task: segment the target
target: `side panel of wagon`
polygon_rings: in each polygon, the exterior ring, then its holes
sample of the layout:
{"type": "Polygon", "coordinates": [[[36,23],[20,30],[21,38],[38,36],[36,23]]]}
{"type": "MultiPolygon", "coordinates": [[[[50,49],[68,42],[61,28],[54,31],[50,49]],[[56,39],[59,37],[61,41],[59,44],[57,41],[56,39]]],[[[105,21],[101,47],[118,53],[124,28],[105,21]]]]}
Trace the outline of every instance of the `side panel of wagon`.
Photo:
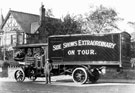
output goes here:
{"type": "Polygon", "coordinates": [[[119,65],[120,59],[120,35],[118,34],[113,34],[108,35],[99,36],[85,35],[80,35],[60,37],[53,37],[49,38],[49,58],[51,58],[55,63],[68,64],[85,64],[102,65],[110,65],[114,64],[115,65],[119,65]]]}

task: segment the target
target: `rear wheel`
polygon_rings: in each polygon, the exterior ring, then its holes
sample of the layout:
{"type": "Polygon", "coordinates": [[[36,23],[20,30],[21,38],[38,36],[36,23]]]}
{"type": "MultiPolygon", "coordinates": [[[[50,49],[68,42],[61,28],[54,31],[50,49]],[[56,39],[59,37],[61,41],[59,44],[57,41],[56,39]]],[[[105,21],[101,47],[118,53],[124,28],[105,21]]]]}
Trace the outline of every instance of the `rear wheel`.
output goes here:
{"type": "Polygon", "coordinates": [[[23,70],[17,70],[14,75],[15,80],[18,82],[23,82],[25,78],[25,75],[23,70]]]}
{"type": "Polygon", "coordinates": [[[78,68],[77,68],[73,71],[72,75],[73,79],[74,82],[82,84],[86,83],[86,82],[88,78],[88,77],[87,73],[85,69],[81,67],[78,68]]]}

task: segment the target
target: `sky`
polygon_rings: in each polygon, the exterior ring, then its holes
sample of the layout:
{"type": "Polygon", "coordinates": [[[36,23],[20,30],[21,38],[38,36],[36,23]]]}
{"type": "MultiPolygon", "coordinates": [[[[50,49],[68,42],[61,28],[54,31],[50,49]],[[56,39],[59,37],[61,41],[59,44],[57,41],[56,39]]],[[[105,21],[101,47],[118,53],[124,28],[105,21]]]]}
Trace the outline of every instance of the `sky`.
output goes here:
{"type": "Polygon", "coordinates": [[[101,5],[101,4],[106,7],[113,8],[119,14],[118,16],[123,18],[127,21],[130,21],[135,22],[135,11],[134,13],[135,5],[134,0],[1,0],[0,3],[0,8],[2,11],[3,16],[5,17],[10,9],[13,10],[23,12],[35,14],[40,14],[39,11],[40,6],[41,8],[41,3],[43,3],[46,9],[52,9],[52,11],[54,15],[56,18],[60,18],[64,16],[69,13],[69,14],[73,15],[82,14],[82,15],[88,12],[94,8],[92,7],[95,7],[101,5]]]}

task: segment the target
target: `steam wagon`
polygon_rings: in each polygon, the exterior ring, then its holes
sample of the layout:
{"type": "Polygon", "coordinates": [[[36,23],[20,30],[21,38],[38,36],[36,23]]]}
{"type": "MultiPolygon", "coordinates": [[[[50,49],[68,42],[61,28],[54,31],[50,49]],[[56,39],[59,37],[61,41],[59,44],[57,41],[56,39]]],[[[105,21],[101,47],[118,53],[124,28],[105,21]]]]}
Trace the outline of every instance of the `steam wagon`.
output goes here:
{"type": "Polygon", "coordinates": [[[94,35],[81,34],[61,35],[54,35],[49,37],[48,40],[48,58],[52,60],[53,62],[53,71],[52,71],[55,75],[66,74],[72,75],[73,80],[74,82],[83,84],[90,81],[90,82],[94,83],[95,82],[99,79],[100,75],[106,67],[109,68],[117,68],[115,69],[127,68],[131,67],[130,60],[130,40],[131,36],[126,32],[123,32],[121,33],[102,34],[94,35]]]}
{"type": "Polygon", "coordinates": [[[33,81],[36,80],[37,77],[45,77],[44,72],[44,67],[45,61],[47,57],[47,48],[48,44],[46,43],[41,43],[39,44],[33,44],[19,45],[15,47],[14,48],[14,60],[19,63],[19,64],[21,68],[21,69],[16,70],[14,76],[17,82],[22,82],[24,81],[26,77],[33,81]]]}

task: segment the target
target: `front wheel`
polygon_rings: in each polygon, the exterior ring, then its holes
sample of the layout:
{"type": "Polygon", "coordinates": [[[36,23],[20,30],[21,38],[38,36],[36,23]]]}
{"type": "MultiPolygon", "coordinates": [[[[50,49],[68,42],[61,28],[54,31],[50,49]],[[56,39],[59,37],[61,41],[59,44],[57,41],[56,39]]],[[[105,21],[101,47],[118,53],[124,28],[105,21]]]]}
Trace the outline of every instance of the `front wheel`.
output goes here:
{"type": "Polygon", "coordinates": [[[78,68],[77,68],[73,71],[72,75],[73,79],[74,82],[82,84],[86,83],[86,82],[88,78],[88,77],[87,73],[85,69],[81,67],[78,68]]]}
{"type": "Polygon", "coordinates": [[[15,80],[18,82],[23,82],[25,78],[25,75],[23,70],[17,70],[14,75],[15,80]]]}

